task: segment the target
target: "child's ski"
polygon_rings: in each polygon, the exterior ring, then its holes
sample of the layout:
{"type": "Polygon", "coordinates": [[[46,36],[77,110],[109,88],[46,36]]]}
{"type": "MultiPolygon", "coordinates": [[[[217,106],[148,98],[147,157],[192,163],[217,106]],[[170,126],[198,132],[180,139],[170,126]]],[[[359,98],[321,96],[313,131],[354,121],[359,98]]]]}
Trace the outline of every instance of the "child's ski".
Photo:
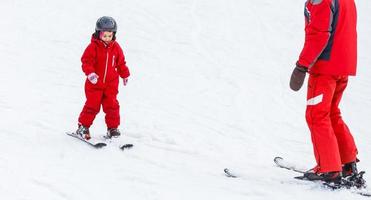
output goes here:
{"type": "Polygon", "coordinates": [[[88,140],[87,140],[83,138],[82,138],[74,132],[66,132],[66,134],[70,136],[78,139],[95,148],[101,148],[106,146],[107,144],[104,142],[100,140],[93,138],[92,138],[88,140]]]}
{"type": "MultiPolygon", "coordinates": [[[[112,141],[112,139],[105,136],[101,140],[96,138],[92,138],[88,140],[82,138],[74,132],[66,132],[66,134],[70,136],[78,139],[95,148],[101,148],[107,146],[107,143],[111,143],[112,141]]],[[[130,143],[125,143],[127,144],[121,144],[119,145],[119,149],[124,150],[130,149],[134,147],[134,145],[130,143]]]]}
{"type": "MultiPolygon", "coordinates": [[[[119,147],[121,150],[132,149],[130,148],[134,147],[134,145],[130,143],[125,143],[127,144],[120,144],[119,147]]],[[[105,135],[104,137],[103,135],[103,139],[109,143],[115,143],[118,141],[114,141],[117,139],[114,137],[111,138],[105,135]]]]}
{"type": "Polygon", "coordinates": [[[131,144],[127,143],[129,144],[124,144],[120,146],[121,151],[122,150],[130,149],[135,145],[131,144]]]}

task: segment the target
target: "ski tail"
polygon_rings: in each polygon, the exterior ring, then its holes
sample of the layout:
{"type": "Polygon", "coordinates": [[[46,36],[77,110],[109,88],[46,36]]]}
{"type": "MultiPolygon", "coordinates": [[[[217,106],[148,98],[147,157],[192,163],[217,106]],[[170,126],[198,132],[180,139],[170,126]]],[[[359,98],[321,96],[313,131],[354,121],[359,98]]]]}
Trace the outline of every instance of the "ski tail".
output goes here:
{"type": "Polygon", "coordinates": [[[128,144],[124,144],[120,146],[120,148],[121,150],[130,149],[135,145],[129,143],[128,144]]]}

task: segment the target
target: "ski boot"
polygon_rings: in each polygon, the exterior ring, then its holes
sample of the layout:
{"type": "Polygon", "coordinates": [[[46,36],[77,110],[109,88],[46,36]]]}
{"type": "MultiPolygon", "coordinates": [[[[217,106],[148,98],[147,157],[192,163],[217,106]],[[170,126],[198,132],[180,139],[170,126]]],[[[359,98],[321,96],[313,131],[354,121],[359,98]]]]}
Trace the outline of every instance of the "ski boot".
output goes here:
{"type": "Polygon", "coordinates": [[[363,178],[363,176],[365,173],[364,171],[358,172],[356,163],[357,163],[358,159],[357,161],[344,164],[343,169],[343,174],[344,180],[346,184],[348,187],[365,188],[366,186],[366,182],[363,178]]]}
{"type": "Polygon", "coordinates": [[[91,138],[89,130],[90,129],[86,127],[81,124],[79,124],[77,131],[76,129],[76,134],[83,139],[88,140],[91,138]]]}
{"type": "Polygon", "coordinates": [[[120,129],[114,128],[108,128],[107,131],[107,138],[112,138],[112,137],[116,138],[120,136],[121,134],[119,130],[120,129]]]}
{"type": "Polygon", "coordinates": [[[304,175],[304,176],[307,180],[314,181],[322,181],[327,183],[340,184],[341,184],[342,177],[341,172],[330,172],[320,173],[310,172],[306,172],[304,175]]]}
{"type": "Polygon", "coordinates": [[[344,164],[342,168],[343,170],[343,177],[346,177],[351,176],[355,174],[359,174],[358,173],[356,162],[352,162],[344,164]]]}

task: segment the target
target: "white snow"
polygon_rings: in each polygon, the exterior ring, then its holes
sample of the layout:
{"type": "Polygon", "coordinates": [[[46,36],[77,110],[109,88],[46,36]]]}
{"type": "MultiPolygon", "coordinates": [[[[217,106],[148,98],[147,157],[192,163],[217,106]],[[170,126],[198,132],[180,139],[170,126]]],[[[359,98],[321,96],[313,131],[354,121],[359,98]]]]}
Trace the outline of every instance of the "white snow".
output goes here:
{"type": "MultiPolygon", "coordinates": [[[[219,199],[223,200],[246,199],[363,199],[347,191],[330,192],[310,183],[301,182],[293,179],[296,174],[273,166],[274,156],[282,156],[307,168],[314,167],[314,160],[309,132],[304,119],[306,91],[293,92],[289,89],[288,80],[303,43],[303,9],[304,1],[292,0],[233,0],[168,0],[146,1],[111,0],[52,1],[42,0],[0,0],[0,70],[0,200],[32,200],[36,199],[61,200],[143,199],[162,200],[219,199]],[[89,42],[97,18],[104,15],[110,15],[118,21],[118,41],[123,47],[132,75],[126,88],[120,82],[121,130],[124,134],[120,142],[131,142],[135,145],[134,149],[122,152],[117,148],[118,142],[98,151],[64,134],[77,128],[77,119],[85,100],[83,88],[85,77],[81,70],[80,56],[89,42]],[[225,167],[240,171],[245,177],[240,179],[227,178],[222,174],[225,167]]],[[[371,147],[370,129],[371,83],[371,29],[370,0],[357,0],[358,11],[359,55],[358,76],[351,79],[341,105],[344,118],[353,132],[359,151],[360,169],[371,172],[369,154],[371,147]]],[[[104,115],[101,111],[90,130],[94,136],[99,137],[105,133],[104,115]]],[[[367,173],[365,178],[371,182],[367,173]]]]}

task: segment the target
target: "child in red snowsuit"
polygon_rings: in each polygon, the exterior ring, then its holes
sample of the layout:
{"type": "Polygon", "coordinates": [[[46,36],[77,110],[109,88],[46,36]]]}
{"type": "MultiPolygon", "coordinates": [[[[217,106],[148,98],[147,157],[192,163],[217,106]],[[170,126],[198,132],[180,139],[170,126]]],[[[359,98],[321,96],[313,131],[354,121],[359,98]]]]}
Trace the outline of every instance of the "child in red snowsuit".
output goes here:
{"type": "Polygon", "coordinates": [[[89,127],[92,125],[93,121],[100,110],[101,105],[106,115],[105,120],[107,127],[107,133],[108,137],[116,137],[120,135],[118,128],[120,124],[119,103],[117,99],[119,81],[119,77],[123,78],[124,85],[126,85],[130,74],[127,66],[126,65],[124,54],[119,44],[115,40],[115,36],[117,29],[116,21],[111,17],[104,16],[98,19],[96,23],[95,33],[92,35],[91,42],[85,50],[81,58],[83,71],[87,77],[85,84],[85,89],[86,101],[78,120],[78,128],[76,132],[79,136],[86,139],[90,139],[89,127]]]}
{"type": "Polygon", "coordinates": [[[346,88],[348,81],[348,76],[354,76],[356,73],[357,59],[357,34],[356,30],[357,16],[356,8],[354,0],[307,0],[305,8],[305,42],[304,46],[291,77],[290,86],[295,91],[299,90],[304,80],[307,71],[310,75],[308,85],[307,97],[306,120],[311,133],[312,142],[317,165],[313,172],[306,174],[308,179],[315,180],[322,180],[330,182],[340,181],[342,173],[345,176],[357,175],[356,163],[357,161],[357,148],[352,135],[348,127],[342,118],[339,106],[343,93],[346,88]]]}

